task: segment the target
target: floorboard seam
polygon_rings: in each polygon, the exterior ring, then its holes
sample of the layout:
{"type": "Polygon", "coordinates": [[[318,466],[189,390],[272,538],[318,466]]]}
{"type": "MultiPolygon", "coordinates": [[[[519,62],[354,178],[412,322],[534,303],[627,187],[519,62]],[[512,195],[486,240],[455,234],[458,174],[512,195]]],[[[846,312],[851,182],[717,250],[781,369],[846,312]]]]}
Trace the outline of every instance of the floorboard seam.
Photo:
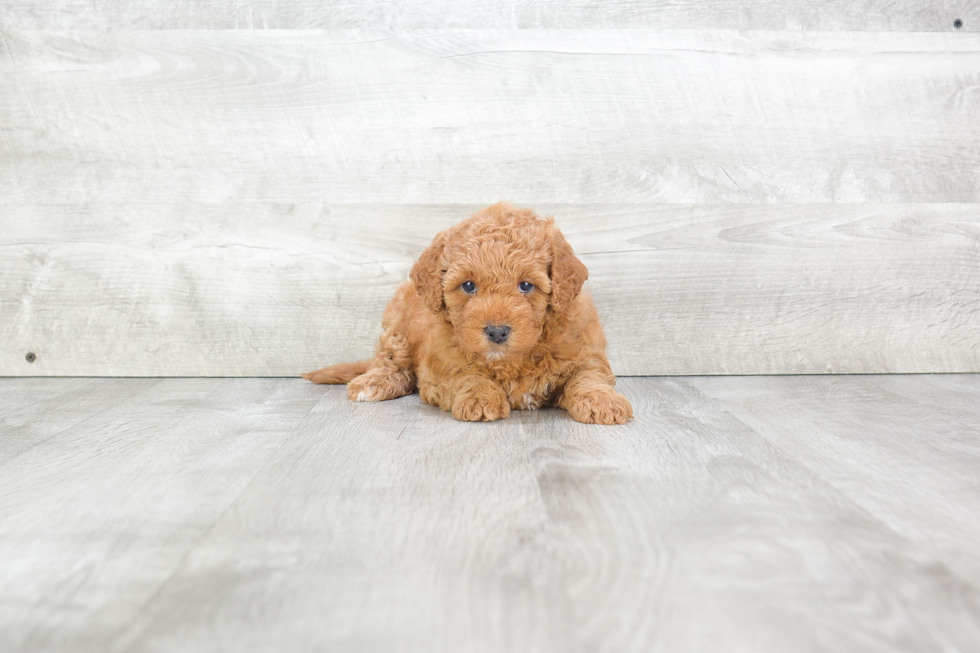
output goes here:
{"type": "Polygon", "coordinates": [[[128,631],[135,628],[138,618],[148,610],[179,573],[187,559],[197,550],[251,486],[254,482],[271,463],[277,453],[307,421],[313,412],[325,399],[327,395],[322,395],[309,409],[270,452],[266,460],[249,479],[238,493],[228,503],[194,542],[189,545],[174,565],[170,574],[162,581],[154,592],[140,607],[132,623],[124,627],[109,637],[112,650],[118,650],[124,648],[133,641],[135,637],[126,637],[128,631]],[[128,641],[119,642],[120,638],[128,641]]]}
{"type": "Polygon", "coordinates": [[[81,419],[46,437],[31,444],[31,445],[7,459],[0,461],[0,468],[2,468],[26,453],[45,443],[66,433],[95,418],[104,413],[116,408],[126,402],[139,396],[163,382],[163,378],[155,382],[138,391],[130,395],[125,396],[112,403],[107,405],[98,412],[91,414],[84,415],[81,419]]]}
{"type": "Polygon", "coordinates": [[[962,576],[949,566],[944,559],[938,556],[931,550],[925,547],[917,540],[912,538],[896,528],[832,481],[814,469],[802,459],[788,451],[768,435],[768,430],[762,430],[748,424],[730,405],[728,400],[715,397],[705,393],[700,388],[691,385],[692,390],[719,403],[728,415],[745,428],[756,434],[773,450],[778,452],[784,459],[789,460],[831,490],[837,496],[858,511],[871,522],[886,530],[890,535],[916,552],[928,558],[952,577],[975,592],[980,600],[980,587],[971,580],[962,576]]]}

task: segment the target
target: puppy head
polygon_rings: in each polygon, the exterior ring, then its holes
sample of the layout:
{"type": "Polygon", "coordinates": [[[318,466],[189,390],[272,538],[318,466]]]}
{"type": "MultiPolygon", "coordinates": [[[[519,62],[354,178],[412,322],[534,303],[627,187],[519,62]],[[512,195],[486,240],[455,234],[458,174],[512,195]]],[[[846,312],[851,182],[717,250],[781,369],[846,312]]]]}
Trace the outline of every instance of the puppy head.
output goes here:
{"type": "Polygon", "coordinates": [[[527,353],[538,343],[548,316],[566,311],[580,291],[589,273],[550,218],[541,220],[532,211],[501,203],[482,210],[458,225],[437,235],[412,269],[411,277],[420,296],[431,310],[443,313],[453,325],[458,345],[472,354],[490,361],[497,361],[527,353]]]}

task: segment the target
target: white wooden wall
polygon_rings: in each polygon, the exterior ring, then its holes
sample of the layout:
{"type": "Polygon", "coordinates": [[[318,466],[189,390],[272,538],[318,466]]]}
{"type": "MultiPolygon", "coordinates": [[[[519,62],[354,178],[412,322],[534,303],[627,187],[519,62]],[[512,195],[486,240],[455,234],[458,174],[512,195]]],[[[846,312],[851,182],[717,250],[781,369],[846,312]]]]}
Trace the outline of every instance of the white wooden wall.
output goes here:
{"type": "Polygon", "coordinates": [[[370,356],[384,303],[433,234],[481,206],[504,198],[554,216],[592,273],[588,286],[604,316],[614,368],[621,374],[980,372],[980,7],[976,2],[868,0],[860,3],[595,0],[560,9],[552,1],[343,3],[302,0],[135,3],[121,12],[93,0],[0,0],[0,375],[292,375],[319,365],[370,356]]]}

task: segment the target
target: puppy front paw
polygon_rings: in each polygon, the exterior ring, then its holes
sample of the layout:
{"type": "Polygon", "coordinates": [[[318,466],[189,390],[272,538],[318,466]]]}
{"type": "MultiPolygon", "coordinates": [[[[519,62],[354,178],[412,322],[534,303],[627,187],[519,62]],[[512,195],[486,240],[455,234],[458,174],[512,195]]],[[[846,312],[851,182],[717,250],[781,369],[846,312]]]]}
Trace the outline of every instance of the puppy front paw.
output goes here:
{"type": "Polygon", "coordinates": [[[462,391],[455,395],[452,404],[452,413],[455,419],[462,421],[491,421],[508,417],[510,410],[509,402],[503,390],[490,381],[462,391]]]}
{"type": "Polygon", "coordinates": [[[382,401],[400,397],[412,392],[414,385],[412,378],[402,371],[397,371],[380,368],[374,368],[348,382],[348,398],[352,401],[382,401]]]}
{"type": "Polygon", "coordinates": [[[628,399],[610,386],[600,385],[591,388],[579,395],[569,404],[567,409],[572,418],[583,423],[608,425],[617,424],[626,424],[629,419],[633,417],[632,407],[628,399]]]}

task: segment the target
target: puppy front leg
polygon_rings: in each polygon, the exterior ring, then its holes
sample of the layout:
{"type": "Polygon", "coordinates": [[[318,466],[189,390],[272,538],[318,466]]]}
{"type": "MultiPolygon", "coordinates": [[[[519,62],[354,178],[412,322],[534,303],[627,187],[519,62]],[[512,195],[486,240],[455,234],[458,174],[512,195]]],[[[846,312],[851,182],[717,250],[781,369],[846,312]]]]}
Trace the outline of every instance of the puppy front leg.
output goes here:
{"type": "Polygon", "coordinates": [[[452,414],[457,420],[466,421],[491,421],[508,417],[510,410],[508,399],[502,388],[491,380],[481,376],[472,374],[468,374],[457,377],[452,398],[452,414]]]}
{"type": "Polygon", "coordinates": [[[610,382],[612,375],[596,369],[584,369],[575,373],[566,385],[559,400],[558,405],[566,410],[572,418],[579,422],[609,425],[614,424],[625,424],[633,415],[632,406],[627,398],[615,390],[610,382]]]}
{"type": "Polygon", "coordinates": [[[376,348],[376,354],[367,371],[348,382],[348,398],[353,401],[382,401],[396,398],[412,393],[416,386],[415,374],[412,368],[411,346],[404,334],[405,327],[397,320],[397,310],[401,303],[397,294],[387,308],[382,322],[383,330],[376,348]]]}
{"type": "Polygon", "coordinates": [[[439,384],[429,383],[419,380],[419,391],[424,402],[439,406],[444,410],[451,411],[455,419],[462,421],[491,421],[508,417],[510,412],[509,402],[503,389],[493,381],[483,376],[470,373],[463,373],[447,379],[440,380],[439,384]]]}

